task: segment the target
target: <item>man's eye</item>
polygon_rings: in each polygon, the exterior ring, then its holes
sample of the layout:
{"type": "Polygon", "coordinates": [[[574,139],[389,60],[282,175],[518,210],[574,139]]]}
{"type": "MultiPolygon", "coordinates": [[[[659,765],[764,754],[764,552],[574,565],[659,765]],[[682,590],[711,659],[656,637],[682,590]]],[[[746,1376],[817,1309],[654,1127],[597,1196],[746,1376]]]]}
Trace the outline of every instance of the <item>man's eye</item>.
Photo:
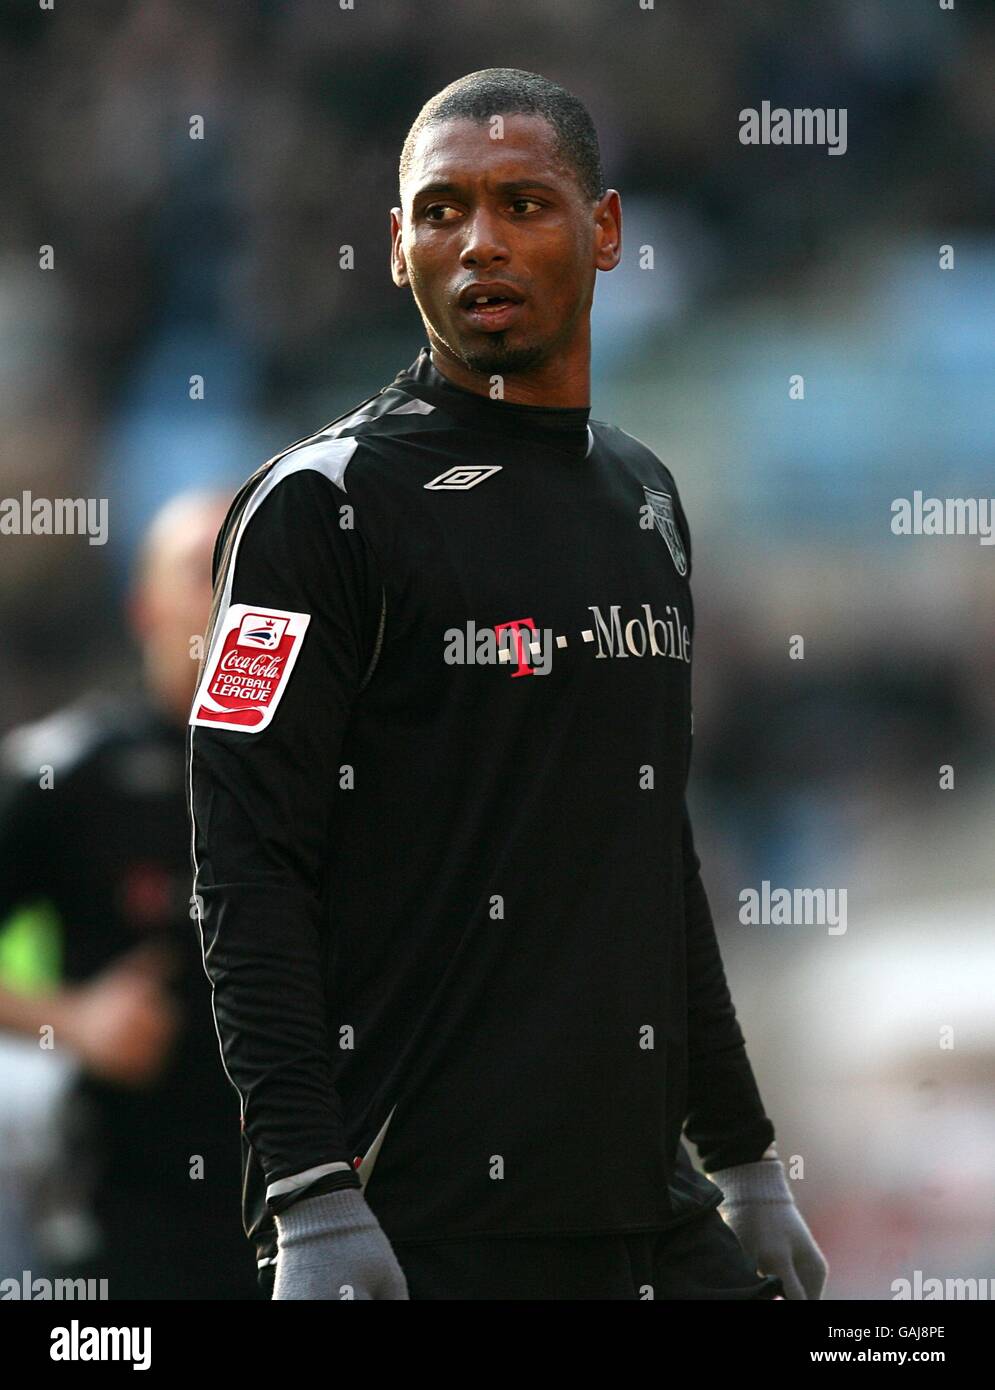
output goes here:
{"type": "MultiPolygon", "coordinates": [[[[448,212],[452,213],[454,217],[459,215],[458,209],[451,205],[441,204],[433,204],[427,206],[423,211],[422,216],[428,220],[439,223],[450,221],[454,218],[444,216],[448,212]]],[[[522,197],[514,200],[510,205],[516,213],[526,214],[529,207],[541,208],[542,204],[531,198],[522,197]]]]}
{"type": "Polygon", "coordinates": [[[457,211],[451,205],[435,204],[425,208],[423,215],[430,220],[435,221],[440,221],[451,220],[438,216],[433,215],[447,211],[457,211]]]}

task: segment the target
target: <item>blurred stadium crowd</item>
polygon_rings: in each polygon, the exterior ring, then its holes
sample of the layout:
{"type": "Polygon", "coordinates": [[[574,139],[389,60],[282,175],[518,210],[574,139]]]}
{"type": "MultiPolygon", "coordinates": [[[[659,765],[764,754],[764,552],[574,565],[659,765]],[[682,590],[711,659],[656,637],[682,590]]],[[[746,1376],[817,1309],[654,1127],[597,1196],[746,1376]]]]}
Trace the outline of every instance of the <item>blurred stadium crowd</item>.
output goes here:
{"type": "Polygon", "coordinates": [[[0,5],[0,103],[5,129],[0,297],[0,384],[5,402],[0,495],[108,497],[111,539],[103,549],[76,537],[3,537],[0,624],[5,655],[5,729],[43,715],[92,685],[113,689],[136,665],[120,609],[136,547],[156,507],[190,485],[231,490],[270,454],[375,392],[413,359],[424,338],[413,304],[389,279],[387,225],[402,138],[424,100],[458,75],[486,66],[521,66],[557,79],[587,102],[599,131],[607,183],[622,193],[624,261],[596,290],[593,413],[640,436],[669,462],[691,521],[698,625],[692,806],[703,866],[740,1014],[782,1152],[808,1155],[806,1213],[832,1263],[830,1297],[887,1297],[888,1281],[932,1260],[934,1273],[992,1273],[992,1008],[967,988],[981,958],[990,962],[995,701],[995,551],[971,537],[895,537],[889,508],[896,497],[993,495],[995,334],[995,10],[963,0],[951,11],[901,0],[703,0],[641,9],[636,0],[357,1],[350,11],[326,0],[90,0],[85,7],[0,5]],[[739,889],[761,881],[849,887],[849,933],[835,940],[808,928],[745,928],[737,919],[739,889]],[[740,144],[738,112],[762,103],[848,109],[848,152],[740,144]],[[939,1054],[933,1026],[961,1022],[961,1051],[939,1054]],[[867,1033],[887,998],[896,1028],[867,1033]],[[940,765],[956,768],[956,791],[938,791],[940,765]],[[789,660],[788,640],[805,636],[805,660],[789,660]],[[788,398],[791,375],[805,377],[804,400],[788,398]],[[54,248],[54,269],[39,270],[40,247],[54,248]],[[955,268],[939,269],[942,245],[954,247],[955,268]],[[189,398],[192,375],[204,377],[204,399],[189,398]]]}

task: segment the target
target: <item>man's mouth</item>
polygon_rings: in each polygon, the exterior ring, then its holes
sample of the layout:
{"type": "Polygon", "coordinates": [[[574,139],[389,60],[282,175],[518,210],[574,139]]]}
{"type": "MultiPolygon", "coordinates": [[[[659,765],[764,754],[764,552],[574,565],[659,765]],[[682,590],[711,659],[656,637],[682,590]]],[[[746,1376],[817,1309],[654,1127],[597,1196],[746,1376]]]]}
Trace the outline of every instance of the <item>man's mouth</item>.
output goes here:
{"type": "Polygon", "coordinates": [[[483,285],[479,287],[471,287],[460,296],[460,309],[467,319],[477,327],[485,330],[496,331],[506,328],[523,309],[523,301],[504,286],[496,286],[492,289],[483,285]]]}
{"type": "Polygon", "coordinates": [[[472,302],[462,312],[476,327],[493,331],[505,329],[512,323],[523,307],[521,302],[501,297],[472,302]]]}

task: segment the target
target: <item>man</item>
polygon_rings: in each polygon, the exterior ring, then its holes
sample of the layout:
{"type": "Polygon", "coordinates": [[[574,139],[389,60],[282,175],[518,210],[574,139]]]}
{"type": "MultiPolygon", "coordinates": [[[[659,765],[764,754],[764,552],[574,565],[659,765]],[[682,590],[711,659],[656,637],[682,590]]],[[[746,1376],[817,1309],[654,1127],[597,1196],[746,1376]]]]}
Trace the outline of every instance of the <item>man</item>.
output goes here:
{"type": "Polygon", "coordinates": [[[8,735],[2,744],[3,785],[0,800],[0,916],[34,901],[48,902],[59,915],[63,977],[57,989],[25,994],[0,990],[0,1025],[74,1058],[81,1068],[62,1122],[67,1165],[89,1174],[88,1205],[98,1233],[92,1249],[53,1271],[63,1277],[106,1278],[110,1299],[243,1299],[260,1297],[256,1275],[237,1217],[238,1108],[231,1087],[216,1063],[217,1042],[190,900],[189,829],[184,808],[184,738],[197,667],[192,643],[209,614],[211,546],[228,501],[212,494],[187,494],[165,505],[146,535],[128,611],[144,660],[144,681],[121,698],[92,695],[8,735]]]}
{"type": "Polygon", "coordinates": [[[189,740],[195,883],[223,1059],[242,1102],[245,1221],[273,1298],[818,1298],[827,1267],[792,1201],[727,990],[683,798],[691,749],[689,532],[672,477],[648,447],[589,416],[590,311],[596,274],[619,263],[621,218],[618,193],[603,188],[596,135],[585,108],[563,89],[536,74],[493,68],[459,79],[427,103],[408,135],[401,159],[401,205],[391,211],[393,280],[412,290],[429,339],[414,363],[374,397],[264,465],[239,491],[217,542],[210,647],[192,712],[189,740]],[[680,1140],[684,1124],[718,1186],[696,1172],[680,1140]]]}

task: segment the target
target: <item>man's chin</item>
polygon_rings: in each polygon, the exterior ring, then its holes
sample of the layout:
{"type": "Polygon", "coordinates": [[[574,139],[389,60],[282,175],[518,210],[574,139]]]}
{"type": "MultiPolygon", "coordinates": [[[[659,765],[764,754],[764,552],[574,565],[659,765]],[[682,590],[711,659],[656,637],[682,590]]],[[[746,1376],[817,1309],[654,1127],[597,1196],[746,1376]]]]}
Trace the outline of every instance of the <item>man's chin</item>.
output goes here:
{"type": "Polygon", "coordinates": [[[548,359],[551,352],[547,344],[515,344],[504,341],[505,333],[490,334],[484,342],[461,343],[459,355],[470,370],[488,376],[504,376],[524,373],[543,365],[548,359]]]}
{"type": "Polygon", "coordinates": [[[464,324],[449,325],[450,334],[438,336],[445,351],[470,371],[485,378],[514,376],[536,371],[552,363],[561,347],[561,338],[538,339],[533,335],[525,336],[519,326],[493,333],[475,332],[467,333],[464,324]]]}

